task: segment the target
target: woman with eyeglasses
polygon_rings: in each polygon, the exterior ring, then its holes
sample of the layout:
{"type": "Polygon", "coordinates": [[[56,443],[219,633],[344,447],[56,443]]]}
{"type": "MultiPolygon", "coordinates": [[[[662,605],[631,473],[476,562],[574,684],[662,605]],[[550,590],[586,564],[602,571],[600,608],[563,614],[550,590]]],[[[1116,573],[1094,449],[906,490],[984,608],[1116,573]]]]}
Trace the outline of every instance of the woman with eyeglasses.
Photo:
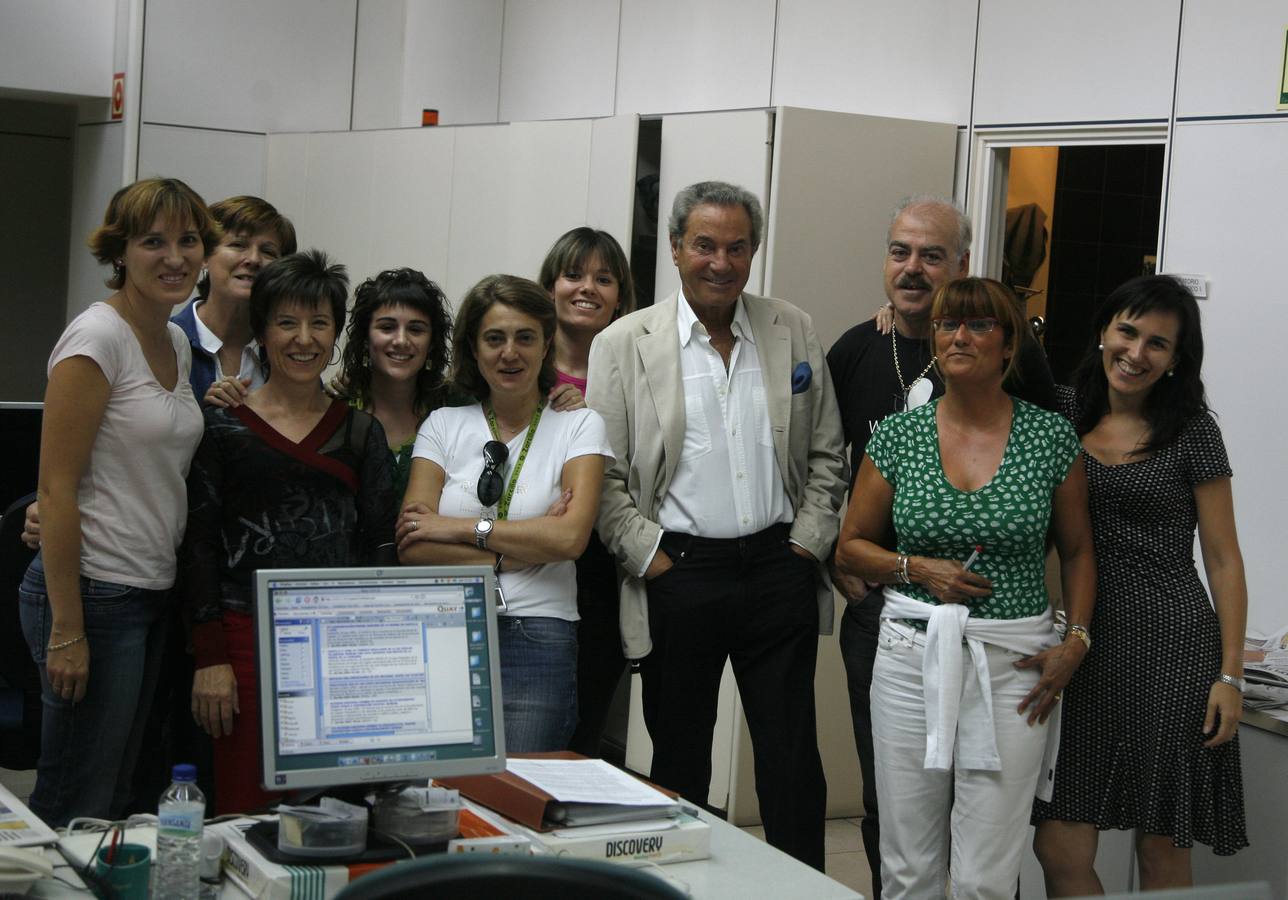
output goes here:
{"type": "Polygon", "coordinates": [[[1052,802],[1034,804],[1035,849],[1044,869],[1048,896],[1080,896],[1104,892],[1094,869],[1099,829],[1134,829],[1141,890],[1188,886],[1192,882],[1191,847],[1196,840],[1227,856],[1247,845],[1237,727],[1241,716],[1247,589],[1233,511],[1230,466],[1218,426],[1207,407],[1201,375],[1203,347],[1198,304],[1184,286],[1168,276],[1146,276],[1129,281],[1111,293],[1097,312],[1094,331],[1073,389],[1062,389],[1063,407],[1082,439],[1098,568],[1098,597],[1091,626],[1096,643],[1069,687],[1063,718],[1064,736],[1052,802]],[[1192,555],[1196,528],[1212,600],[1199,578],[1192,555]]]}
{"type": "Polygon", "coordinates": [[[577,618],[575,561],[584,551],[596,517],[605,462],[612,457],[601,418],[588,408],[559,412],[546,399],[556,380],[554,368],[555,307],[549,295],[538,284],[516,276],[492,275],[475,285],[461,302],[453,334],[454,386],[476,398],[476,404],[433,411],[418,432],[404,509],[397,526],[400,560],[405,564],[489,564],[499,573],[500,661],[507,750],[529,752],[565,749],[576,723],[577,618]]]}
{"type": "Polygon", "coordinates": [[[933,349],[945,387],[943,396],[911,411],[890,416],[879,424],[866,448],[838,543],[837,565],[847,573],[887,585],[872,686],[872,726],[881,829],[883,895],[889,899],[943,896],[947,878],[961,897],[1014,897],[1027,825],[1024,817],[1053,762],[1047,740],[1059,734],[1050,724],[1064,688],[1086,652],[1096,575],[1078,439],[1064,419],[1005,393],[1003,382],[1013,367],[1024,323],[1007,288],[992,279],[968,278],[947,283],[937,291],[932,305],[933,349]],[[1056,633],[1044,581],[1044,555],[1048,525],[1055,529],[1070,632],[1062,641],[1056,633]]]}

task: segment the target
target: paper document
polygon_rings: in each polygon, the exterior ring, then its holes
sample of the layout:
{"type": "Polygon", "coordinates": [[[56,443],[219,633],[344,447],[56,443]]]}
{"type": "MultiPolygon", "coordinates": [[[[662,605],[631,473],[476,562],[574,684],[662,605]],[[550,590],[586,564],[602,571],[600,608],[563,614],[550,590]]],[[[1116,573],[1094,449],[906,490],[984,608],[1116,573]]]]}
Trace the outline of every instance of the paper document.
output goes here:
{"type": "Polygon", "coordinates": [[[57,841],[57,834],[35,815],[4,786],[0,784],[0,846],[8,846],[15,847],[51,844],[57,841]]]}
{"type": "Polygon", "coordinates": [[[521,759],[509,758],[506,762],[508,770],[549,794],[557,801],[635,806],[669,806],[675,803],[671,798],[602,760],[594,759],[563,760],[547,759],[521,759]]]}

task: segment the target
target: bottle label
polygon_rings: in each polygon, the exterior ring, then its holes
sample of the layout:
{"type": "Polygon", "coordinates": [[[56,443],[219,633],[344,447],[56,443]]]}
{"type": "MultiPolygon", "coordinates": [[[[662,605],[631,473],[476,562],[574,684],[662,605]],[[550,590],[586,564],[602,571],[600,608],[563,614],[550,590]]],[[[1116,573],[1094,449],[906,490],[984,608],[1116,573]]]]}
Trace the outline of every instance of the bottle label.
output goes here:
{"type": "Polygon", "coordinates": [[[158,830],[173,836],[193,836],[199,834],[202,829],[204,808],[200,807],[193,809],[167,809],[159,811],[158,818],[158,830]]]}

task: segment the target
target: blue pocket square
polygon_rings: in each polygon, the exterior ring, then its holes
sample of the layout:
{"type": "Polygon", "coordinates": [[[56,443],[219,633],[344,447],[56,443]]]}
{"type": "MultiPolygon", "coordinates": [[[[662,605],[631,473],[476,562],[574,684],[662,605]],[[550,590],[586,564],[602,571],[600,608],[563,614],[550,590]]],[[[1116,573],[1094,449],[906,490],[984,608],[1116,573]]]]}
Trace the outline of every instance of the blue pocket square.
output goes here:
{"type": "Polygon", "coordinates": [[[808,361],[802,361],[797,364],[792,373],[791,385],[793,394],[797,394],[805,392],[809,388],[812,381],[812,369],[808,361]]]}

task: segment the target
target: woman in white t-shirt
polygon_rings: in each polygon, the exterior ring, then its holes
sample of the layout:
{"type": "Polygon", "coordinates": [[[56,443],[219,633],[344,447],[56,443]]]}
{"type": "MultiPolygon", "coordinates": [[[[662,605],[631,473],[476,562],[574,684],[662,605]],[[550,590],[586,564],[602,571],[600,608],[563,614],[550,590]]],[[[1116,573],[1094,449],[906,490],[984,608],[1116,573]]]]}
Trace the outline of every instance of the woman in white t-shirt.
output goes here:
{"type": "Polygon", "coordinates": [[[557,320],[550,296],[537,284],[515,276],[495,275],[484,279],[467,293],[458,312],[453,337],[455,387],[479,400],[471,406],[434,410],[418,431],[404,508],[397,529],[400,559],[407,564],[491,564],[497,569],[504,600],[500,618],[500,660],[507,749],[514,753],[565,749],[576,723],[577,620],[575,560],[584,551],[596,518],[605,461],[612,458],[602,419],[588,408],[560,412],[548,407],[546,396],[556,381],[552,345],[557,320]]]}
{"type": "Polygon", "coordinates": [[[43,721],[37,781],[29,802],[33,811],[51,825],[60,826],[77,816],[119,819],[129,798],[129,783],[154,689],[178,547],[187,517],[185,477],[202,433],[202,416],[188,380],[192,355],[184,332],[168,321],[171,309],[189,297],[205,259],[219,241],[219,229],[199,196],[177,179],[146,179],[118,191],[88,244],[100,262],[112,264],[111,297],[90,307],[71,322],[51,353],[45,401],[38,488],[42,525],[42,548],[28,570],[19,593],[23,632],[42,677],[43,721]]]}

